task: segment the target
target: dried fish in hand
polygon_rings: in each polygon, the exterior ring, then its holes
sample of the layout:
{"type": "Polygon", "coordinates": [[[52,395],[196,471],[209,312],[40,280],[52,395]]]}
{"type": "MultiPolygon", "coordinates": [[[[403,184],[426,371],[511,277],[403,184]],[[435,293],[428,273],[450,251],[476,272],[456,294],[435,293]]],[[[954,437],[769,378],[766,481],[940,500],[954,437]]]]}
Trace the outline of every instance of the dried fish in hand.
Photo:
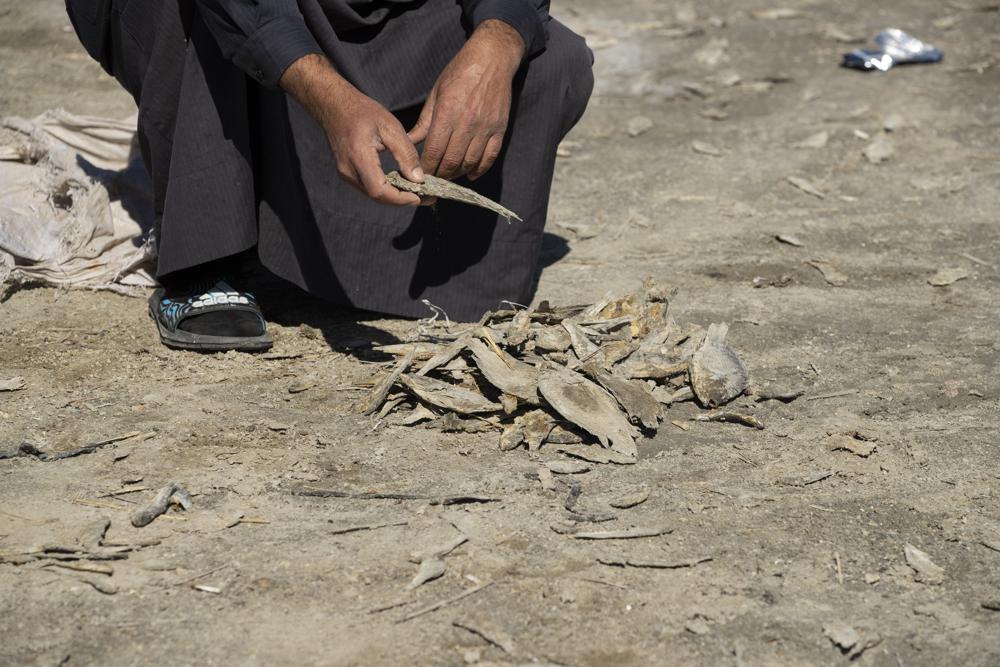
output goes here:
{"type": "Polygon", "coordinates": [[[423,183],[417,183],[407,180],[397,171],[392,171],[385,176],[388,183],[399,190],[412,193],[422,197],[431,197],[461,202],[489,210],[503,217],[509,222],[513,219],[519,221],[523,221],[517,214],[472,190],[443,179],[427,174],[423,183]]]}
{"type": "Polygon", "coordinates": [[[749,386],[749,373],[742,361],[736,353],[725,341],[729,326],[725,324],[711,324],[704,342],[691,360],[690,371],[691,386],[697,399],[705,407],[714,408],[724,405],[745,392],[749,386]]]}

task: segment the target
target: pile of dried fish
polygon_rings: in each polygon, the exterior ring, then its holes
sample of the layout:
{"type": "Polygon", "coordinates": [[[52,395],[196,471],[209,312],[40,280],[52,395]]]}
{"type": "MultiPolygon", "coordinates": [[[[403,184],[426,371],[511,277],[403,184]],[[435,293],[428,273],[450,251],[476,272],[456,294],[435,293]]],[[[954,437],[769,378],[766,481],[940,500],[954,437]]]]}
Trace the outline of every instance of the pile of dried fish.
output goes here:
{"type": "Polygon", "coordinates": [[[666,405],[693,399],[704,408],[719,408],[747,391],[750,373],[726,340],[728,325],[712,324],[707,331],[699,326],[680,326],[669,316],[670,293],[647,280],[639,291],[619,298],[608,297],[592,305],[555,308],[544,302],[532,309],[512,309],[487,313],[477,325],[454,334],[424,335],[419,342],[377,347],[379,351],[401,357],[391,371],[378,380],[360,410],[381,420],[405,406],[410,410],[392,418],[397,424],[412,425],[428,421],[444,431],[498,432],[500,448],[510,450],[523,446],[535,451],[547,442],[559,446],[597,443],[619,455],[608,458],[595,449],[593,460],[631,462],[637,454],[636,439],[657,430],[666,405]]]}

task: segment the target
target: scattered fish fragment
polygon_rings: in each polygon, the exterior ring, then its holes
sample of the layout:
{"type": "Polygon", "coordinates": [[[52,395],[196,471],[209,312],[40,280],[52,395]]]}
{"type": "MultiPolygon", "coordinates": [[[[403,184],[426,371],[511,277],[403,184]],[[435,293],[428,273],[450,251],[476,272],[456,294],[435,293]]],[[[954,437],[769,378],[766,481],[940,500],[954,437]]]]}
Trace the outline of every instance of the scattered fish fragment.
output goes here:
{"type": "Polygon", "coordinates": [[[635,539],[661,536],[671,533],[673,528],[634,528],[619,530],[577,532],[573,534],[574,539],[589,540],[602,540],[635,539]]]}
{"type": "Polygon", "coordinates": [[[557,452],[576,458],[594,463],[605,464],[632,465],[637,462],[636,457],[620,453],[615,451],[592,446],[578,445],[564,445],[557,447],[557,452]]]}
{"type": "Polygon", "coordinates": [[[617,497],[609,502],[610,506],[617,509],[628,509],[639,505],[647,501],[649,497],[649,493],[646,489],[617,497]]]}
{"type": "Polygon", "coordinates": [[[366,415],[371,415],[378,411],[382,406],[392,387],[399,378],[407,369],[415,358],[416,352],[411,349],[393,368],[389,373],[379,380],[361,406],[362,413],[366,415]]]}
{"type": "Polygon", "coordinates": [[[751,14],[755,19],[764,20],[785,20],[799,18],[805,15],[801,10],[790,8],[773,8],[751,12],[751,14]]]}
{"type": "Polygon", "coordinates": [[[801,191],[805,193],[820,199],[824,199],[826,195],[811,182],[803,178],[795,176],[788,176],[786,179],[789,183],[801,191]]]}
{"type": "Polygon", "coordinates": [[[891,141],[884,135],[878,135],[863,151],[864,156],[871,164],[879,164],[891,158],[895,154],[895,149],[891,141]]]}
{"type": "Polygon", "coordinates": [[[829,437],[828,444],[830,451],[845,451],[862,458],[868,458],[875,452],[877,448],[874,442],[869,441],[857,438],[844,434],[834,434],[829,437]]]}
{"type": "Polygon", "coordinates": [[[129,518],[134,527],[143,527],[149,524],[158,517],[166,512],[175,496],[179,505],[185,510],[190,510],[193,505],[191,497],[187,491],[175,484],[171,483],[162,488],[150,505],[135,512],[129,518]]]}
{"type": "Polygon", "coordinates": [[[653,121],[647,117],[643,116],[638,116],[633,118],[628,122],[626,130],[629,137],[638,137],[652,129],[654,125],[653,121]]]}
{"type": "Polygon", "coordinates": [[[821,149],[825,147],[829,140],[829,133],[826,131],[820,131],[792,145],[796,148],[813,149],[821,149]]]}
{"type": "Polygon", "coordinates": [[[949,286],[959,281],[969,278],[969,273],[966,269],[959,267],[955,268],[943,268],[936,271],[927,281],[931,286],[940,287],[949,286]]]}
{"type": "Polygon", "coordinates": [[[23,390],[26,386],[24,378],[19,376],[16,376],[12,378],[0,380],[0,392],[10,392],[23,390]]]}
{"type": "Polygon", "coordinates": [[[907,565],[914,571],[916,581],[930,585],[939,585],[943,583],[945,571],[942,567],[934,563],[928,554],[909,544],[904,545],[904,554],[907,565]]]}
{"type": "Polygon", "coordinates": [[[806,245],[800,240],[795,236],[788,234],[775,234],[775,239],[781,243],[793,246],[794,247],[803,247],[806,245]]]}
{"type": "Polygon", "coordinates": [[[693,140],[691,146],[693,151],[696,153],[712,157],[721,157],[723,154],[721,150],[707,143],[697,140],[693,140]]]}
{"type": "Polygon", "coordinates": [[[751,415],[729,412],[719,412],[707,415],[699,415],[692,418],[691,421],[706,422],[731,423],[738,424],[761,430],[765,428],[765,424],[757,418],[751,415]]]}
{"type": "Polygon", "coordinates": [[[647,569],[678,569],[691,568],[700,564],[713,561],[713,557],[699,557],[695,558],[678,560],[645,560],[629,558],[597,558],[598,562],[604,565],[616,567],[627,567],[647,569]]]}
{"type": "Polygon", "coordinates": [[[560,475],[572,475],[585,473],[591,470],[592,467],[581,461],[553,460],[555,461],[548,461],[544,463],[545,467],[552,473],[560,475]]]}
{"type": "Polygon", "coordinates": [[[841,272],[828,261],[824,260],[810,260],[803,263],[806,265],[815,268],[822,276],[825,281],[832,286],[839,287],[846,285],[849,279],[846,275],[841,272]]]}

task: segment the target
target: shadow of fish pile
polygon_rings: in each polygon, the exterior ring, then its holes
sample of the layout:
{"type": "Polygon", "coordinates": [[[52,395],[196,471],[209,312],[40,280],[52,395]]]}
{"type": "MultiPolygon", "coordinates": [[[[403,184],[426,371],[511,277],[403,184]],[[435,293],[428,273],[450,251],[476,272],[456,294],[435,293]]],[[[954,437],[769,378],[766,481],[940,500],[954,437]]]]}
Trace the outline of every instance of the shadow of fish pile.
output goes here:
{"type": "Polygon", "coordinates": [[[546,301],[531,309],[511,309],[487,313],[478,324],[454,334],[424,335],[419,342],[377,347],[380,352],[401,356],[390,372],[380,378],[360,407],[363,413],[408,426],[426,422],[444,431],[497,432],[501,450],[523,447],[536,451],[545,443],[564,446],[599,444],[587,458],[601,462],[631,463],[638,454],[636,439],[654,434],[664,416],[664,408],[679,401],[695,400],[704,408],[718,408],[747,391],[750,374],[734,350],[726,342],[727,324],[679,326],[668,313],[672,293],[647,280],[638,291],[619,298],[607,297],[594,304],[554,308],[546,301]]]}

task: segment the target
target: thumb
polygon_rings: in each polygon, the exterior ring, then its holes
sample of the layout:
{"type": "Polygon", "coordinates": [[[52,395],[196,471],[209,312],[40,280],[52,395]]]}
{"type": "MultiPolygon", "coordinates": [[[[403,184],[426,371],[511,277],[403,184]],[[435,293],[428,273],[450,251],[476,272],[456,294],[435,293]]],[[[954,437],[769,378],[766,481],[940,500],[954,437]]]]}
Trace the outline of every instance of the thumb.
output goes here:
{"type": "Polygon", "coordinates": [[[422,183],[425,175],[420,166],[418,153],[411,139],[403,130],[402,126],[396,124],[382,129],[381,138],[383,143],[393,156],[400,167],[400,171],[405,178],[413,182],[422,183]]]}

